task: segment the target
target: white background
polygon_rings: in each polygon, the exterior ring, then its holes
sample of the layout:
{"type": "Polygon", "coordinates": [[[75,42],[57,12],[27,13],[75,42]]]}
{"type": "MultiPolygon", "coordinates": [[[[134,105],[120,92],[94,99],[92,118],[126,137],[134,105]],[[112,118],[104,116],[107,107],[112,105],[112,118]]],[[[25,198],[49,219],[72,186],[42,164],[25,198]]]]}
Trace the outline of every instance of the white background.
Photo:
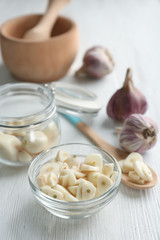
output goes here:
{"type": "MultiPolygon", "coordinates": [[[[149,107],[146,114],[152,118],[159,124],[160,114],[159,106],[160,98],[160,1],[156,0],[111,0],[73,0],[62,12],[63,15],[68,16],[75,20],[79,27],[80,37],[80,47],[77,57],[68,74],[62,81],[75,83],[73,76],[74,71],[80,66],[84,52],[90,47],[97,45],[101,45],[107,47],[112,52],[116,65],[114,72],[103,79],[93,82],[80,83],[82,86],[95,92],[104,106],[96,118],[89,122],[90,126],[104,139],[114,145],[118,147],[118,140],[114,133],[114,128],[117,124],[106,116],[106,104],[113,93],[122,86],[127,67],[131,67],[133,70],[135,85],[147,96],[149,107]]],[[[52,239],[59,240],[118,240],[156,240],[160,239],[160,188],[159,184],[152,189],[141,191],[131,189],[121,184],[119,192],[117,196],[112,203],[96,215],[87,219],[79,220],[65,220],[54,217],[38,204],[31,193],[27,178],[27,168],[16,169],[0,165],[0,240],[48,240],[52,239]]],[[[0,24],[10,18],[20,15],[44,11],[47,2],[44,0],[0,0],[0,24]]],[[[61,143],[74,142],[79,142],[90,143],[90,141],[69,123],[60,117],[62,132],[62,136],[61,143]]],[[[156,146],[144,155],[145,162],[156,170],[157,174],[160,175],[160,153],[159,148],[160,140],[158,139],[156,146]]],[[[2,84],[15,81],[8,72],[4,65],[0,56],[0,83],[2,84]]]]}

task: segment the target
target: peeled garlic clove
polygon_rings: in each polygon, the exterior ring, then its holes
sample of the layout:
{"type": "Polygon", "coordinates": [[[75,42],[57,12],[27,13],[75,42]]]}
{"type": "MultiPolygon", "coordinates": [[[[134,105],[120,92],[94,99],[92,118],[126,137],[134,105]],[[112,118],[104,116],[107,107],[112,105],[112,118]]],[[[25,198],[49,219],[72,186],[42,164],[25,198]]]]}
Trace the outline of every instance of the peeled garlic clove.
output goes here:
{"type": "Polygon", "coordinates": [[[147,101],[145,97],[134,85],[132,79],[132,74],[131,69],[128,68],[127,70],[125,82],[124,81],[123,87],[116,91],[114,95],[112,96],[107,105],[107,112],[108,116],[116,120],[124,120],[129,116],[132,114],[136,113],[140,113],[141,114],[145,113],[148,107],[147,101]]]}
{"type": "Polygon", "coordinates": [[[111,175],[113,171],[114,165],[113,163],[108,163],[110,164],[104,164],[102,169],[102,173],[105,175],[110,177],[110,175],[111,175]]]}
{"type": "Polygon", "coordinates": [[[157,136],[158,128],[157,124],[151,119],[148,117],[144,116],[140,114],[132,114],[125,120],[119,135],[119,139],[120,145],[125,151],[130,152],[134,152],[143,153],[147,150],[148,150],[154,146],[157,140],[157,136]]]}
{"type": "Polygon", "coordinates": [[[68,189],[75,197],[77,192],[78,187],[79,186],[69,186],[68,189]]]}
{"type": "Polygon", "coordinates": [[[80,166],[80,170],[83,171],[93,171],[91,172],[95,171],[99,171],[99,167],[89,165],[82,163],[80,166]]]}
{"type": "Polygon", "coordinates": [[[89,49],[88,50],[85,54],[83,60],[83,65],[75,74],[75,76],[80,77],[88,76],[96,79],[101,78],[113,71],[114,65],[114,63],[111,55],[107,49],[103,47],[99,46],[96,46],[89,49]]]}
{"type": "Polygon", "coordinates": [[[76,198],[81,201],[82,199],[82,184],[79,184],[79,185],[76,192],[76,198]]]}
{"type": "Polygon", "coordinates": [[[40,173],[48,173],[53,172],[57,175],[59,171],[60,167],[58,163],[54,162],[49,162],[45,164],[40,168],[40,173]]]}
{"type": "Polygon", "coordinates": [[[46,174],[42,174],[40,173],[37,177],[36,179],[37,183],[37,184],[39,187],[39,188],[43,186],[47,185],[47,179],[48,175],[46,174]]]}
{"type": "Polygon", "coordinates": [[[77,180],[75,176],[71,170],[70,169],[66,169],[64,170],[63,170],[60,172],[59,183],[65,187],[75,185],[77,181],[77,180]]]}
{"type": "Polygon", "coordinates": [[[97,191],[98,195],[101,195],[107,191],[113,186],[113,182],[112,181],[109,177],[102,174],[99,174],[97,180],[97,191]]]}
{"type": "Polygon", "coordinates": [[[134,171],[133,162],[138,161],[144,162],[143,161],[143,159],[142,155],[136,152],[131,152],[133,153],[130,153],[124,161],[123,165],[122,172],[127,173],[130,171],[134,171]]]}
{"type": "Polygon", "coordinates": [[[44,193],[48,195],[49,193],[52,189],[50,186],[46,185],[45,185],[41,187],[40,186],[40,190],[44,193]]]}
{"type": "Polygon", "coordinates": [[[62,200],[63,198],[63,194],[60,192],[54,189],[53,189],[47,185],[46,186],[42,186],[40,189],[43,193],[47,194],[47,195],[59,200],[62,200]]]}
{"type": "Polygon", "coordinates": [[[63,200],[63,194],[60,192],[56,190],[51,189],[53,190],[50,192],[50,196],[51,196],[55,199],[59,200],[63,200]]]}
{"type": "Polygon", "coordinates": [[[111,179],[113,184],[115,183],[118,177],[118,172],[117,171],[113,171],[111,174],[110,179],[111,179]]]}
{"type": "Polygon", "coordinates": [[[63,162],[60,166],[60,171],[67,169],[69,169],[69,167],[67,163],[63,162]]]}
{"type": "Polygon", "coordinates": [[[18,152],[17,159],[18,161],[26,163],[31,161],[32,160],[32,156],[27,152],[23,150],[21,150],[18,152]]]}
{"type": "Polygon", "coordinates": [[[71,169],[71,170],[75,176],[75,177],[79,179],[79,178],[83,178],[87,175],[86,174],[79,171],[75,169],[71,169]]]}
{"type": "Polygon", "coordinates": [[[67,188],[65,188],[59,184],[56,184],[53,188],[53,189],[58,191],[62,193],[64,196],[69,193],[66,189],[67,188]]]}
{"type": "Polygon", "coordinates": [[[78,201],[78,199],[70,194],[69,192],[68,195],[67,193],[64,197],[64,200],[69,201],[78,201]]]}
{"type": "Polygon", "coordinates": [[[89,200],[94,198],[96,193],[96,189],[95,186],[92,185],[88,183],[82,183],[82,201],[89,200]]]}
{"type": "Polygon", "coordinates": [[[143,162],[139,162],[137,161],[133,163],[133,166],[135,171],[143,180],[147,181],[151,181],[152,179],[152,174],[150,170],[147,165],[143,162]]]}
{"type": "Polygon", "coordinates": [[[59,134],[59,131],[57,126],[55,122],[51,122],[48,126],[43,129],[42,132],[46,135],[49,140],[53,141],[58,138],[59,134]]]}
{"type": "Polygon", "coordinates": [[[86,179],[82,178],[77,180],[78,184],[83,184],[81,183],[89,184],[93,185],[93,183],[86,179]]]}
{"type": "Polygon", "coordinates": [[[22,141],[23,148],[27,150],[29,153],[34,154],[40,153],[40,152],[44,150],[47,144],[48,139],[47,138],[45,134],[40,131],[36,131],[25,135],[22,141]]]}
{"type": "Polygon", "coordinates": [[[60,176],[59,179],[59,184],[60,184],[64,187],[68,187],[69,184],[68,183],[69,180],[67,179],[70,178],[66,175],[64,176],[60,176]]]}
{"type": "Polygon", "coordinates": [[[48,185],[51,187],[54,187],[57,183],[57,178],[56,174],[52,172],[51,174],[50,172],[47,178],[48,185]]]}
{"type": "Polygon", "coordinates": [[[99,172],[91,172],[89,173],[88,174],[88,180],[94,184],[94,186],[98,187],[97,186],[97,180],[99,172]]]}
{"type": "MultiPolygon", "coordinates": [[[[20,130],[15,129],[9,132],[7,130],[6,134],[11,134],[18,137],[24,137],[26,133],[26,132],[20,129],[20,130]]],[[[13,121],[7,122],[7,125],[10,126],[17,128],[15,127],[19,126],[25,126],[27,123],[25,121],[21,120],[16,120],[18,121],[13,121]]]]}
{"type": "Polygon", "coordinates": [[[79,159],[74,155],[69,157],[65,160],[65,161],[68,165],[71,169],[74,165],[75,166],[79,167],[80,163],[79,164],[79,159]]]}
{"type": "Polygon", "coordinates": [[[128,175],[131,179],[136,181],[140,179],[140,176],[135,172],[137,171],[130,171],[128,174],[128,175]]]}
{"type": "Polygon", "coordinates": [[[145,182],[145,180],[141,178],[140,177],[135,171],[130,171],[128,175],[128,176],[130,180],[131,181],[138,184],[144,184],[145,182]]]}
{"type": "Polygon", "coordinates": [[[88,165],[95,166],[99,168],[99,172],[100,170],[101,172],[103,163],[102,156],[101,155],[97,153],[92,153],[94,154],[90,154],[85,158],[84,163],[88,165]]]}
{"type": "Polygon", "coordinates": [[[67,160],[69,157],[70,159],[71,154],[67,152],[65,152],[61,150],[59,151],[58,152],[56,156],[55,161],[59,162],[63,162],[67,160]]]}
{"type": "Polygon", "coordinates": [[[19,139],[16,137],[12,135],[4,134],[0,134],[0,155],[1,157],[10,161],[17,161],[18,153],[19,149],[21,149],[21,145],[22,145],[19,139]]]}
{"type": "Polygon", "coordinates": [[[88,200],[94,198],[96,193],[96,189],[92,183],[88,181],[83,179],[79,179],[79,183],[76,194],[76,198],[81,201],[84,200],[88,200]]]}

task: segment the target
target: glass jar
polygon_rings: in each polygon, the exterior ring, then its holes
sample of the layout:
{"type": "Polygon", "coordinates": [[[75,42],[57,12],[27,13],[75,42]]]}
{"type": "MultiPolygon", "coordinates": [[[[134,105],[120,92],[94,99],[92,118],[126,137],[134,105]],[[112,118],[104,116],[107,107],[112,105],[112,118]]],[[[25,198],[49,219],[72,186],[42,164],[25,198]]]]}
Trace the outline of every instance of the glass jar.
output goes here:
{"type": "Polygon", "coordinates": [[[58,144],[60,140],[60,127],[56,110],[55,100],[53,91],[49,89],[42,85],[31,83],[15,83],[13,84],[8,84],[1,86],[0,91],[0,162],[8,165],[17,166],[27,165],[40,153],[45,150],[58,144]]]}

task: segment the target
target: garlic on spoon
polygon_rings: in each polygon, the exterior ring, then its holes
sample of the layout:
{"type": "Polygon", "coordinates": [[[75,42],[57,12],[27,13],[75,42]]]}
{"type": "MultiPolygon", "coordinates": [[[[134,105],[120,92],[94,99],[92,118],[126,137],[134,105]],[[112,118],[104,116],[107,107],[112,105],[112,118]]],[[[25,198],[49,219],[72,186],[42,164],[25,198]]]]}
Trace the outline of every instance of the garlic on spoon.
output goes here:
{"type": "Polygon", "coordinates": [[[158,128],[157,124],[151,119],[148,117],[144,116],[141,114],[132,114],[125,120],[123,125],[120,131],[119,139],[120,145],[125,151],[130,152],[135,152],[142,153],[148,150],[154,146],[157,140],[157,136],[158,128]]]}
{"type": "Polygon", "coordinates": [[[148,106],[147,101],[144,95],[134,86],[132,78],[132,72],[130,68],[127,69],[126,77],[124,82],[123,87],[116,91],[114,95],[112,96],[107,105],[107,112],[108,116],[116,120],[124,120],[130,115],[135,113],[139,113],[144,114],[146,111],[148,106]]]}
{"type": "Polygon", "coordinates": [[[95,46],[87,50],[83,58],[83,64],[81,68],[77,71],[75,72],[75,76],[77,77],[81,77],[88,76],[92,78],[98,79],[103,77],[111,72],[113,72],[112,71],[114,67],[114,63],[111,55],[107,49],[103,47],[99,46],[95,46]]]}

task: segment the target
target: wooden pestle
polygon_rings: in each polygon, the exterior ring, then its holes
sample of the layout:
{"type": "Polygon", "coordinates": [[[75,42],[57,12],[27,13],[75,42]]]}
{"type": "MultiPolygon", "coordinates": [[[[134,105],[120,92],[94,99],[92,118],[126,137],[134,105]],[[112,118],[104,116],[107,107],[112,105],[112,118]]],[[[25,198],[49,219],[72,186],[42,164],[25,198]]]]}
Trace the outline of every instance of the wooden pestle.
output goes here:
{"type": "Polygon", "coordinates": [[[49,38],[51,34],[51,32],[56,21],[59,13],[61,9],[71,1],[72,0],[49,0],[48,6],[46,11],[36,26],[26,32],[23,37],[25,39],[38,41],[45,40],[49,38]]]}

